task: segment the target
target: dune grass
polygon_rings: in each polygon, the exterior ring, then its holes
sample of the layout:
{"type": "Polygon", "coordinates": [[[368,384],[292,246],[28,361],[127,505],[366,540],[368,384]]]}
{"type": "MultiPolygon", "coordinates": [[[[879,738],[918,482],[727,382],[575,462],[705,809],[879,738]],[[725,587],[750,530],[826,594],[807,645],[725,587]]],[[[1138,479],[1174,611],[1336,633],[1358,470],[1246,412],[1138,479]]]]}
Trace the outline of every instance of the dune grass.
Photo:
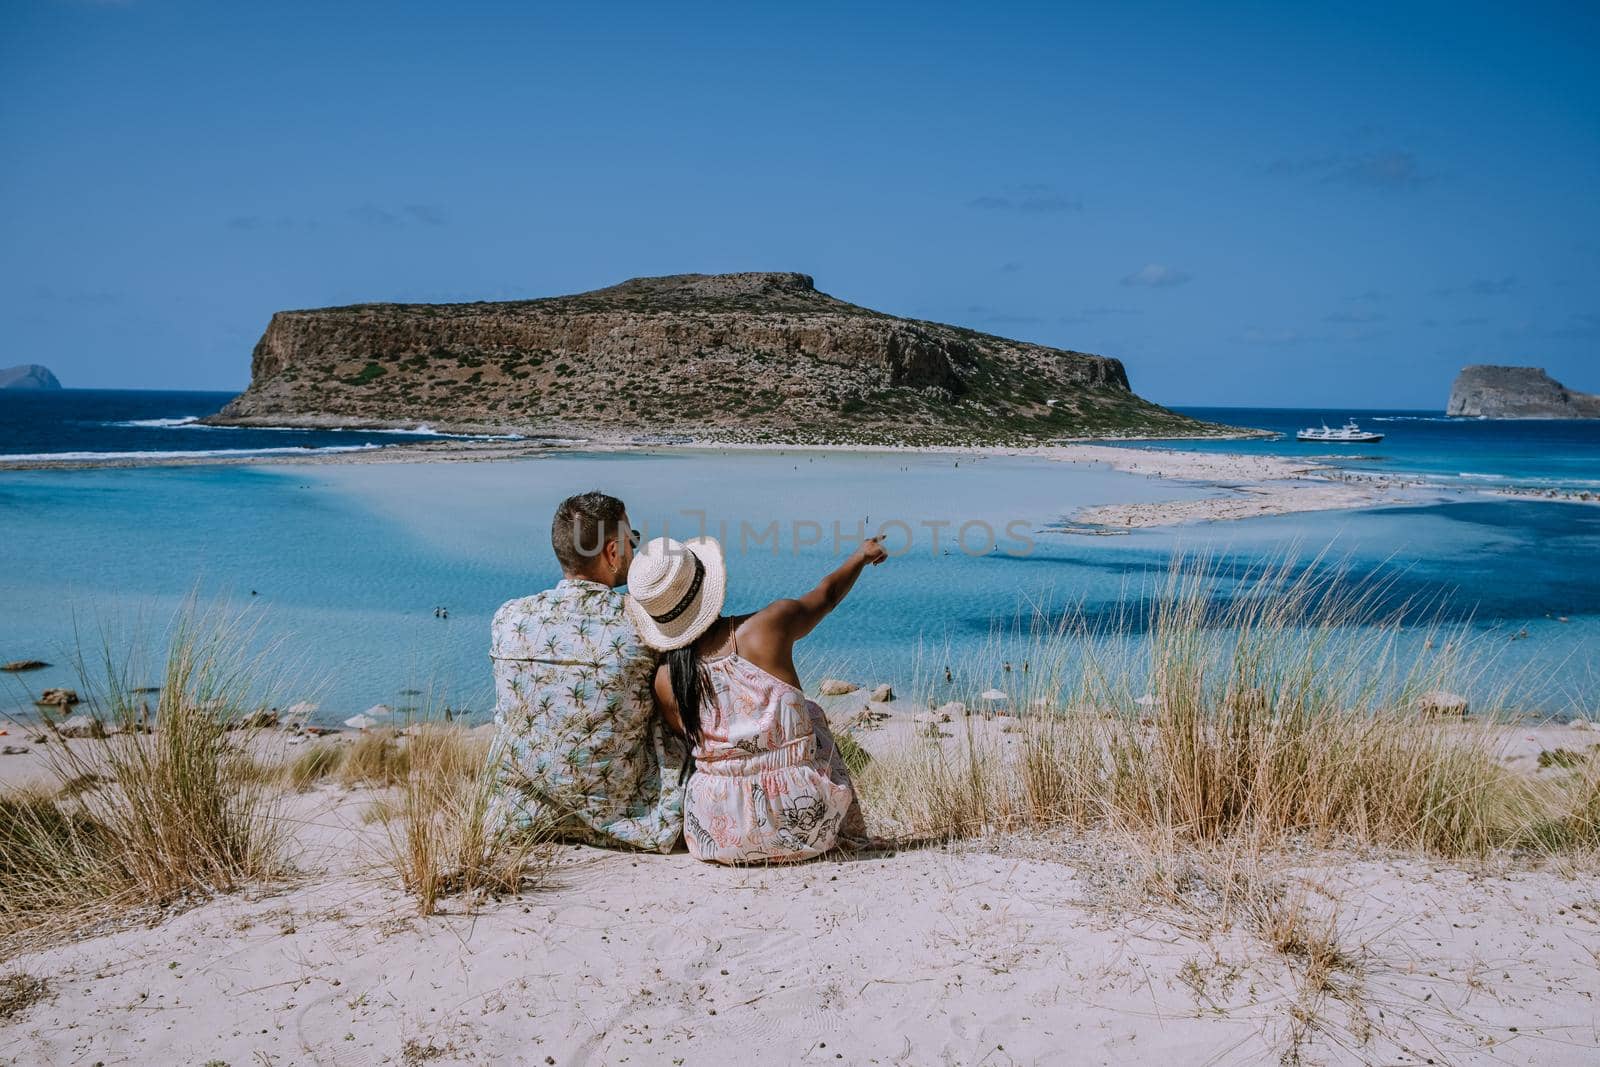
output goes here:
{"type": "MultiPolygon", "coordinates": [[[[1422,713],[1427,691],[1480,687],[1487,653],[1475,649],[1465,628],[1432,630],[1419,657],[1398,640],[1410,605],[1389,606],[1383,582],[1348,582],[1333,568],[1275,563],[1243,576],[1227,575],[1209,559],[1177,559],[1161,584],[1098,629],[1077,612],[1036,618],[1029,632],[954,671],[972,687],[1000,685],[1016,722],[1005,735],[975,717],[949,724],[953,745],[921,744],[879,754],[861,774],[866,803],[912,833],[960,838],[1026,827],[1109,828],[1180,843],[1272,848],[1293,842],[1395,848],[1448,857],[1483,856],[1502,847],[1574,848],[1593,841],[1599,794],[1583,771],[1569,790],[1541,790],[1500,763],[1493,729],[1437,721],[1422,713]]],[[[936,681],[921,686],[932,704],[951,697],[940,668],[936,681]]],[[[1503,701],[1492,696],[1474,717],[1492,720],[1503,701]]]]}
{"type": "MultiPolygon", "coordinates": [[[[1312,885],[1303,871],[1312,849],[1371,850],[1468,862],[1508,860],[1592,870],[1600,859],[1600,748],[1555,762],[1540,776],[1514,772],[1499,757],[1514,686],[1484,694],[1491,650],[1475,644],[1466,626],[1401,633],[1417,612],[1393,603],[1383,583],[1351,583],[1331,569],[1274,565],[1241,577],[1203,560],[1177,560],[1159,586],[1097,626],[1080,611],[1037,613],[1026,632],[1000,635],[984,653],[956,662],[939,659],[914,691],[930,706],[961,699],[973,713],[881,746],[855,775],[867,812],[907,839],[985,839],[1016,831],[1036,838],[1018,846],[1045,850],[1085,871],[1090,894],[1113,915],[1153,914],[1200,939],[1241,932],[1282,966],[1292,991],[1266,1025],[1284,1063],[1316,1062],[1324,1049],[1364,1050],[1382,1035],[1399,1048],[1410,1039],[1403,1019],[1388,1018],[1365,992],[1375,950],[1342,915],[1338,889],[1312,885]],[[1472,722],[1449,721],[1427,713],[1435,690],[1476,694],[1472,722]],[[992,687],[1007,693],[1004,701],[981,698],[992,687]]],[[[1191,964],[1198,1003],[1213,1006],[1204,965],[1191,964]]]]}
{"type": "Polygon", "coordinates": [[[419,915],[434,914],[444,896],[512,893],[539,885],[553,856],[553,846],[541,832],[524,830],[497,816],[495,800],[498,760],[504,756],[457,726],[423,722],[408,738],[405,768],[398,783],[398,798],[389,806],[384,824],[388,839],[384,857],[405,890],[415,899],[419,915]]]}
{"type": "Polygon", "coordinates": [[[360,815],[364,824],[382,824],[384,835],[379,858],[416,901],[419,914],[434,914],[445,896],[513,892],[538,886],[553,851],[541,835],[499,825],[492,812],[496,769],[489,739],[473,735],[462,724],[423,718],[406,726],[369,729],[349,738],[317,740],[280,762],[259,765],[258,779],[298,793],[325,782],[375,791],[360,815]]]}
{"type": "Polygon", "coordinates": [[[88,694],[82,709],[104,725],[107,737],[90,743],[49,742],[43,749],[52,781],[48,788],[7,792],[0,800],[0,937],[110,902],[156,907],[277,877],[284,869],[276,790],[261,780],[252,754],[230,729],[260,710],[261,664],[240,654],[246,638],[237,622],[218,612],[198,613],[191,602],[176,619],[166,653],[161,690],[154,710],[135,689],[132,662],[115,660],[105,639],[99,663],[79,662],[80,688],[88,694]]]}
{"type": "Polygon", "coordinates": [[[381,823],[385,834],[379,857],[424,915],[436,912],[444,896],[513,892],[538,886],[552,850],[541,835],[498,825],[492,808],[496,769],[489,741],[454,723],[423,718],[401,729],[388,726],[364,731],[350,739],[316,741],[283,761],[258,768],[259,778],[288,790],[303,791],[328,781],[347,789],[365,788],[377,792],[361,813],[364,824],[381,823]]]}
{"type": "Polygon", "coordinates": [[[307,745],[287,760],[279,764],[270,765],[263,771],[267,776],[276,779],[293,791],[302,792],[339,772],[345,757],[344,747],[333,742],[321,741],[307,745]]]}
{"type": "Polygon", "coordinates": [[[363,785],[375,787],[386,787],[402,783],[409,773],[411,752],[414,744],[401,744],[399,732],[391,728],[380,728],[361,732],[354,741],[343,747],[342,756],[337,769],[337,777],[341,785],[348,787],[363,785]]]}

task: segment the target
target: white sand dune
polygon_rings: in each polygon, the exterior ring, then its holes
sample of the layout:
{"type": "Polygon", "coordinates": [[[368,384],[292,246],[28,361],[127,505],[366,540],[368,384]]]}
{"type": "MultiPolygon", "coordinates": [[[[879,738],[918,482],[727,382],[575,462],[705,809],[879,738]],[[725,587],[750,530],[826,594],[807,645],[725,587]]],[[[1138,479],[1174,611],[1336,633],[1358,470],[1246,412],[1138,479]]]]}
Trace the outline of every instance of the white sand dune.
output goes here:
{"type": "Polygon", "coordinates": [[[1323,860],[1281,874],[1324,905],[1336,897],[1351,968],[1306,1011],[1302,965],[1238,925],[1225,930],[1167,902],[1133,900],[1116,888],[1117,865],[1065,842],[1013,840],[769,869],[720,869],[677,855],[634,855],[565,847],[549,888],[453,914],[420,919],[372,857],[383,829],[361,822],[374,793],[324,786],[291,802],[307,877],[279,890],[219,898],[150,926],[136,925],[14,958],[3,970],[45,978],[53,995],[3,1026],[5,1057],[11,1063],[371,1064],[376,1063],[638,1064],[807,1063],[890,1064],[1275,1063],[1297,1044],[1306,1062],[1594,1064],[1600,1044],[1600,896],[1594,883],[1544,871],[1498,875],[1411,862],[1323,860]]]}

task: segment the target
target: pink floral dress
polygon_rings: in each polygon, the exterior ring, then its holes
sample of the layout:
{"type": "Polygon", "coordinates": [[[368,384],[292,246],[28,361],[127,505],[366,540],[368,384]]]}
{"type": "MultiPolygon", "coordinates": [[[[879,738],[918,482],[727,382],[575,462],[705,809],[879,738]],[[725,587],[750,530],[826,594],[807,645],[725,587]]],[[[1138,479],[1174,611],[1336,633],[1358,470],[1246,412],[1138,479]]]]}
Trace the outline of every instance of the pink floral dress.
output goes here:
{"type": "Polygon", "coordinates": [[[694,749],[695,767],[684,798],[685,837],[690,853],[701,860],[730,864],[801,861],[839,846],[854,847],[866,840],[864,821],[850,776],[836,748],[823,710],[796,688],[735,653],[703,660],[712,684],[701,712],[702,742],[694,749]]]}

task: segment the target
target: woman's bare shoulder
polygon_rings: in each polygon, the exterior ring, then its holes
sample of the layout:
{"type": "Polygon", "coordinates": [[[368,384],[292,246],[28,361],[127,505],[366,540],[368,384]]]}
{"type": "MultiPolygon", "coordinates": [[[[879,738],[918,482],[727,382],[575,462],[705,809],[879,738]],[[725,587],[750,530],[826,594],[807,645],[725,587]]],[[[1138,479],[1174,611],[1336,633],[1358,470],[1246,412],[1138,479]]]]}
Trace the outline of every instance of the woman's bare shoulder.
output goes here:
{"type": "Polygon", "coordinates": [[[792,598],[782,598],[774,601],[762,608],[745,616],[744,621],[738,624],[740,631],[744,632],[747,627],[782,627],[797,614],[805,610],[800,601],[792,598]]]}

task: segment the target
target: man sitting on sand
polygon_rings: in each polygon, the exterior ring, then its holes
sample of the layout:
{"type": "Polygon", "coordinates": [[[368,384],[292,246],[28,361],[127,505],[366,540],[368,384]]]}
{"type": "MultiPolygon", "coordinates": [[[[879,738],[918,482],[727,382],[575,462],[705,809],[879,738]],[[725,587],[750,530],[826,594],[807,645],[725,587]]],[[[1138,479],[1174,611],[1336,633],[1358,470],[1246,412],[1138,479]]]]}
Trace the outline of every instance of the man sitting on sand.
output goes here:
{"type": "Polygon", "coordinates": [[[557,509],[552,526],[552,545],[565,577],[552,589],[502,605],[492,623],[491,651],[497,696],[495,758],[500,761],[496,805],[501,815],[527,828],[587,844],[670,852],[682,831],[683,792],[680,777],[686,754],[681,741],[666,732],[655,714],[652,693],[657,654],[644,646],[625,612],[623,593],[637,537],[629,525],[623,502],[598,491],[569,497],[557,509]]]}

